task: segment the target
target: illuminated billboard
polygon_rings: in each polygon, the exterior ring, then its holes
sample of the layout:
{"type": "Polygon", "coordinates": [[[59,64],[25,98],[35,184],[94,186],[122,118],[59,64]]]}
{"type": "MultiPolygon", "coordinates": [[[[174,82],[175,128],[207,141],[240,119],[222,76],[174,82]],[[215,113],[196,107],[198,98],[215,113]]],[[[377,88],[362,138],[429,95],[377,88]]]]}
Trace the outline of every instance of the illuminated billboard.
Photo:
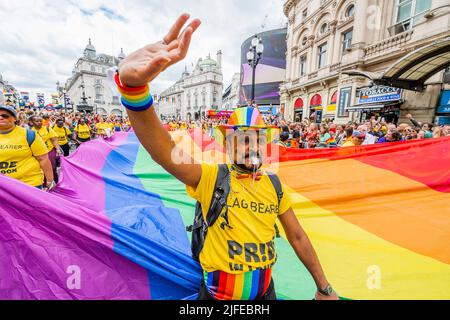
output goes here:
{"type": "MultiPolygon", "coordinates": [[[[287,43],[286,44],[287,28],[268,31],[258,34],[264,45],[264,51],[260,61],[256,69],[255,92],[255,99],[257,104],[262,105],[280,105],[279,87],[285,76],[287,43]]],[[[251,100],[252,82],[252,69],[247,60],[247,54],[251,46],[251,42],[254,36],[252,36],[244,42],[241,48],[241,81],[240,104],[245,105],[251,100]]]]}

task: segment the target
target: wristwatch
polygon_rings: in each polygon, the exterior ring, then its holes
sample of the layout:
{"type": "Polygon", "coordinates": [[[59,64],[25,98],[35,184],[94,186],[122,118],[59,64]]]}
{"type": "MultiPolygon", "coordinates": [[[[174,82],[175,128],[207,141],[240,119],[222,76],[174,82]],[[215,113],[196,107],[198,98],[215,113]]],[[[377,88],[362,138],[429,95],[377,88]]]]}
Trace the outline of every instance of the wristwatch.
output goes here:
{"type": "Polygon", "coordinates": [[[332,296],[334,293],[334,289],[330,286],[332,285],[328,285],[325,289],[321,290],[323,289],[318,289],[318,292],[323,295],[326,296],[332,296]]]}

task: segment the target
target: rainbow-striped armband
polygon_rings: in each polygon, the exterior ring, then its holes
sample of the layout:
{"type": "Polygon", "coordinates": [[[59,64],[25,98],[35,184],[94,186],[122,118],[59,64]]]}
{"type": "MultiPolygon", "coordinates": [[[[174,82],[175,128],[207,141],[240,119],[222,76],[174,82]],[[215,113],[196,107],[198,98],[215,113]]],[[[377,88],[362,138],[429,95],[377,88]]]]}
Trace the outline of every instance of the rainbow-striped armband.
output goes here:
{"type": "Polygon", "coordinates": [[[152,96],[150,93],[149,84],[143,86],[137,87],[131,87],[124,84],[121,81],[118,73],[116,71],[114,78],[115,83],[122,97],[121,98],[122,105],[126,108],[132,111],[139,112],[145,111],[149,109],[153,106],[154,101],[152,96]]]}

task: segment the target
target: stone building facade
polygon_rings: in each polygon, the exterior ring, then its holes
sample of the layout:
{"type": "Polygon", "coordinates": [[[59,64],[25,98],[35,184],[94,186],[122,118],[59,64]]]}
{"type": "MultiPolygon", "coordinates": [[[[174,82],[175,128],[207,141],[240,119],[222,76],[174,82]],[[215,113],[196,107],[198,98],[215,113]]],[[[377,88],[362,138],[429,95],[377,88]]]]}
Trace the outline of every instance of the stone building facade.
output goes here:
{"type": "Polygon", "coordinates": [[[158,109],[160,116],[185,120],[194,120],[205,116],[207,110],[212,109],[220,109],[222,105],[223,79],[222,70],[222,52],[218,51],[217,56],[217,60],[213,60],[210,55],[205,59],[200,58],[197,63],[194,69],[190,74],[186,67],[181,77],[176,83],[160,94],[159,108],[158,109]]]}
{"type": "Polygon", "coordinates": [[[240,102],[240,97],[239,97],[241,82],[241,77],[240,73],[235,73],[232,78],[232,81],[230,85],[226,88],[224,93],[223,96],[223,107],[221,107],[225,110],[232,110],[239,106],[240,102]]]}
{"type": "Polygon", "coordinates": [[[120,54],[116,57],[105,54],[97,54],[96,50],[89,38],[89,42],[84,51],[83,56],[79,58],[72,71],[72,75],[66,82],[65,89],[67,95],[74,104],[74,110],[82,109],[83,104],[83,97],[86,97],[86,102],[89,107],[93,109],[92,111],[104,115],[115,114],[119,115],[124,114],[125,111],[120,101],[120,97],[113,92],[107,82],[107,72],[109,68],[116,66],[126,57],[122,49],[120,54]]]}
{"type": "Polygon", "coordinates": [[[402,90],[395,95],[391,94],[392,88],[371,88],[376,91],[368,91],[370,80],[360,77],[350,77],[341,73],[347,70],[359,70],[369,72],[382,72],[408,53],[437,41],[444,39],[450,35],[450,15],[447,0],[287,0],[284,5],[284,13],[289,19],[287,42],[287,63],[286,78],[280,89],[281,103],[285,110],[285,117],[290,120],[310,118],[319,122],[326,117],[334,118],[337,123],[344,123],[350,120],[361,120],[372,115],[377,115],[396,122],[403,121],[406,114],[411,113],[421,121],[433,122],[436,107],[443,85],[443,71],[428,80],[425,92],[417,92],[402,90]],[[359,105],[362,100],[361,92],[366,93],[388,92],[394,99],[381,108],[373,105],[359,105]]]}

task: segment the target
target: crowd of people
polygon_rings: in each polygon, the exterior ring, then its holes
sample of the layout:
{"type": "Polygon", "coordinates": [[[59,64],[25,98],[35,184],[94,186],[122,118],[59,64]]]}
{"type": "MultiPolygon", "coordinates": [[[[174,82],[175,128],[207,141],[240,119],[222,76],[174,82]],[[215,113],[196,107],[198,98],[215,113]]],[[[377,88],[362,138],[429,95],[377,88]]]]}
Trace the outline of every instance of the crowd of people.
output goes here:
{"type": "MultiPolygon", "coordinates": [[[[58,174],[59,160],[61,156],[69,156],[70,152],[82,144],[93,139],[100,137],[107,139],[111,138],[115,132],[128,131],[132,128],[128,118],[116,115],[107,116],[96,114],[87,114],[79,112],[18,110],[12,107],[3,106],[0,110],[0,132],[3,136],[0,172],[6,174],[12,172],[11,176],[15,176],[24,181],[30,181],[27,175],[17,174],[19,168],[11,168],[11,163],[21,163],[15,160],[21,159],[26,162],[30,157],[35,159],[31,166],[38,176],[43,174],[43,184],[39,178],[31,179],[33,186],[47,188],[58,182],[58,174]],[[11,136],[10,132],[17,131],[15,127],[23,129],[17,137],[11,140],[5,139],[11,136]],[[34,140],[25,142],[25,138],[34,140]],[[37,138],[33,137],[34,132],[37,138]]],[[[434,126],[429,123],[421,123],[414,119],[412,115],[406,115],[410,123],[402,123],[398,125],[387,123],[374,117],[362,123],[350,122],[345,125],[337,124],[332,121],[325,121],[320,124],[312,123],[307,120],[300,122],[289,122],[273,116],[264,117],[265,124],[280,127],[279,145],[289,148],[318,149],[323,148],[350,147],[383,143],[436,138],[450,136],[450,126],[434,126]]],[[[212,119],[204,118],[193,121],[178,121],[174,120],[163,122],[168,131],[187,130],[202,128],[205,133],[214,136],[214,130],[217,126],[226,125],[229,120],[225,117],[212,119]]]]}
{"type": "MultiPolygon", "coordinates": [[[[337,124],[331,120],[326,120],[320,124],[305,120],[301,122],[291,122],[282,120],[275,116],[267,116],[263,118],[268,125],[276,126],[280,128],[279,144],[285,147],[292,148],[314,149],[319,148],[352,147],[362,145],[370,145],[382,143],[437,138],[450,136],[450,125],[440,126],[435,126],[430,123],[423,123],[418,121],[410,114],[408,114],[409,123],[401,123],[397,125],[392,123],[385,122],[384,119],[373,117],[369,120],[360,123],[351,121],[346,124],[337,124]]],[[[218,126],[227,124],[228,119],[224,118],[214,119],[202,118],[204,119],[193,121],[169,121],[165,123],[167,127],[170,131],[184,130],[189,130],[197,128],[202,128],[204,132],[213,135],[214,128],[218,126]]]]}
{"type": "Polygon", "coordinates": [[[346,124],[336,124],[331,121],[326,121],[320,124],[310,123],[307,120],[300,123],[291,123],[282,121],[280,124],[281,131],[280,138],[280,143],[285,144],[286,147],[311,149],[318,148],[351,147],[363,145],[370,145],[384,143],[426,139],[445,137],[450,135],[450,126],[434,126],[430,123],[422,123],[415,120],[412,115],[408,114],[407,117],[411,123],[401,123],[397,125],[392,123],[388,123],[379,118],[373,117],[369,120],[360,123],[356,122],[350,122],[346,124]]]}
{"type": "Polygon", "coordinates": [[[129,131],[131,127],[128,118],[115,115],[107,116],[95,114],[87,114],[79,112],[19,110],[12,106],[0,106],[0,172],[28,184],[41,189],[52,189],[58,182],[58,169],[60,165],[60,158],[69,156],[71,151],[86,142],[99,137],[106,139],[111,138],[115,132],[129,131]]]}

